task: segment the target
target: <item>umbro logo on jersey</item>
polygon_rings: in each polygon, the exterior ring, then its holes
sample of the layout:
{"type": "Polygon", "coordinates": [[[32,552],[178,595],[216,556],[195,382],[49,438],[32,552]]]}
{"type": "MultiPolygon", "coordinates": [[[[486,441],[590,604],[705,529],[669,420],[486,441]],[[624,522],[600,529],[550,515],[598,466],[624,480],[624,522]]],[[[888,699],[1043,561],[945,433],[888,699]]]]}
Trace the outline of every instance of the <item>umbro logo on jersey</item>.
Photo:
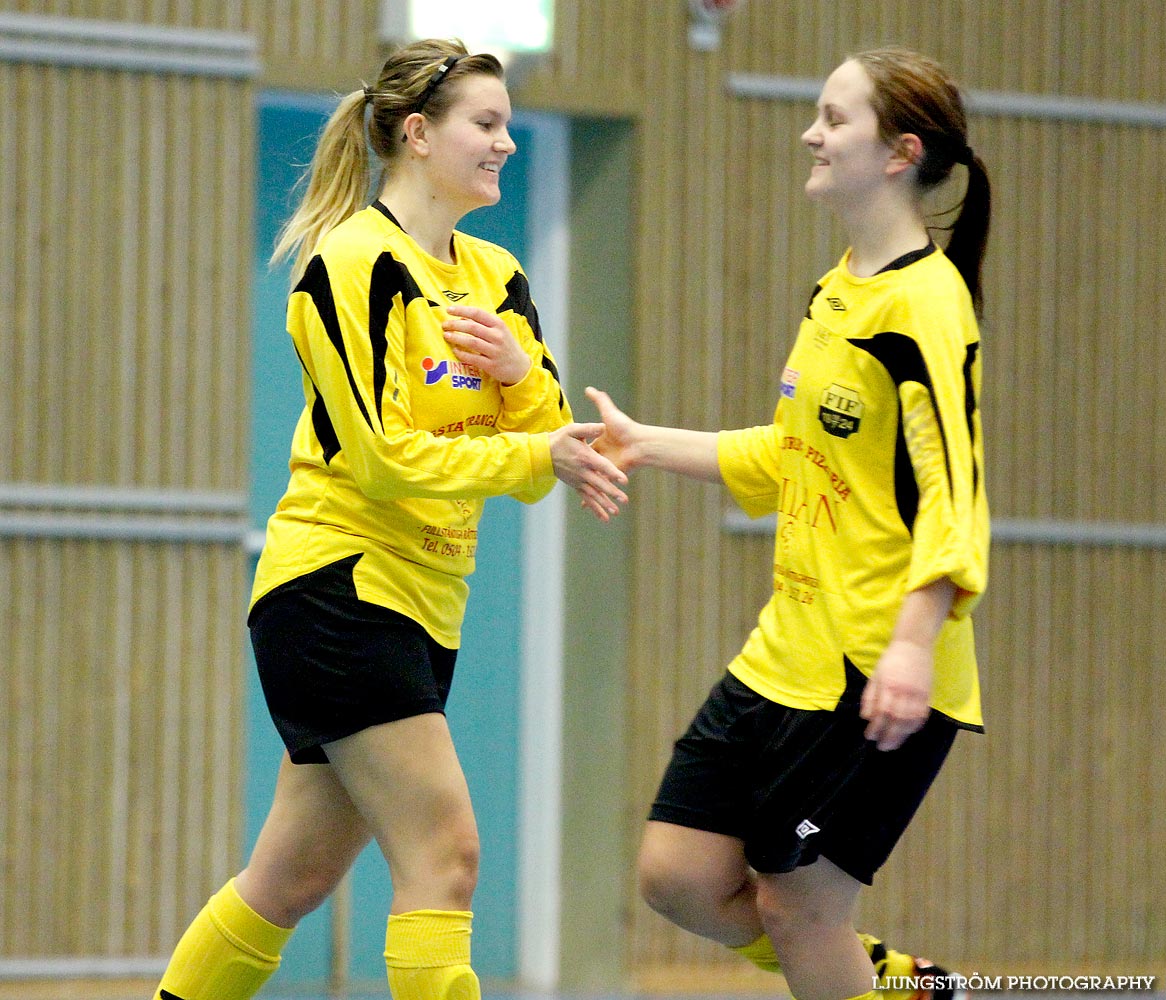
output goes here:
{"type": "Polygon", "coordinates": [[[468,294],[468,292],[457,292],[447,289],[443,289],[442,294],[452,302],[457,302],[465,298],[468,294]]]}
{"type": "Polygon", "coordinates": [[[804,819],[797,827],[795,831],[798,837],[803,840],[815,833],[820,832],[820,828],[815,825],[808,819],[804,819]]]}
{"type": "Polygon", "coordinates": [[[826,300],[833,310],[841,312],[847,311],[847,307],[841,299],[837,297],[827,297],[826,300]]]}

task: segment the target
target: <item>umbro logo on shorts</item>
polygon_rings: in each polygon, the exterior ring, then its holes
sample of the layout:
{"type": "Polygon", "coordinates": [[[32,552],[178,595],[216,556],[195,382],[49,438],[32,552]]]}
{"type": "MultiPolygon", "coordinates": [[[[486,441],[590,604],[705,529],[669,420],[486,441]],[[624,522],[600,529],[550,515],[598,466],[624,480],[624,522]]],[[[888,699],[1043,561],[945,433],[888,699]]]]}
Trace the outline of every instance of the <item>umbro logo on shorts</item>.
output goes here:
{"type": "Polygon", "coordinates": [[[808,819],[804,819],[797,827],[795,831],[798,837],[803,840],[812,834],[820,831],[820,828],[815,825],[808,819]]]}

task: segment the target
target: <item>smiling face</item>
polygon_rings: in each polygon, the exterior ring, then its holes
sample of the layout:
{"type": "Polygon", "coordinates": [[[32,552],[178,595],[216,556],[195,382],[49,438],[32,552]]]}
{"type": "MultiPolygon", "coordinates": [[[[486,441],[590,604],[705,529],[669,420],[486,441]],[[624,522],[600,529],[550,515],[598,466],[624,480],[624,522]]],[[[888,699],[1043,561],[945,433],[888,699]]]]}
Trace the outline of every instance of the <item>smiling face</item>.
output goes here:
{"type": "Polygon", "coordinates": [[[456,97],[447,114],[429,125],[427,131],[431,176],[436,190],[462,213],[499,202],[500,197],[499,174],[507,159],[517,148],[508,131],[511,115],[509,96],[503,81],[491,76],[476,74],[446,84],[457,88],[456,97]]]}
{"type": "Polygon", "coordinates": [[[827,78],[818,102],[818,113],[813,123],[801,137],[815,159],[805,186],[807,196],[841,206],[864,201],[886,180],[888,165],[897,157],[893,149],[880,137],[878,121],[871,103],[873,85],[865,70],[855,61],[846,61],[827,78]]]}

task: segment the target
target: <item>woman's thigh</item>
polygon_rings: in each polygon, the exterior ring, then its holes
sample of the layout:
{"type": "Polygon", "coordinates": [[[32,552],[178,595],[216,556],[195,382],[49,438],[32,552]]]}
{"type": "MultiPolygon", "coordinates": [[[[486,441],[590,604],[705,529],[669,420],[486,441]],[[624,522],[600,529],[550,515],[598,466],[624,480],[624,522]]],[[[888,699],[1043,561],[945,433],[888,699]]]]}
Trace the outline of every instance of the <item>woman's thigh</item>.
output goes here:
{"type": "Polygon", "coordinates": [[[331,766],[382,849],[390,867],[394,889],[394,912],[412,908],[439,908],[467,906],[477,877],[478,837],[468,787],[455,750],[444,714],[428,713],[364,729],[325,746],[331,766]]]}
{"type": "Polygon", "coordinates": [[[246,868],[239,876],[236,887],[245,900],[259,913],[279,926],[292,926],[319,905],[332,892],[372,837],[372,831],[329,764],[293,765],[285,753],[280,769],[272,803],[246,868]]]}

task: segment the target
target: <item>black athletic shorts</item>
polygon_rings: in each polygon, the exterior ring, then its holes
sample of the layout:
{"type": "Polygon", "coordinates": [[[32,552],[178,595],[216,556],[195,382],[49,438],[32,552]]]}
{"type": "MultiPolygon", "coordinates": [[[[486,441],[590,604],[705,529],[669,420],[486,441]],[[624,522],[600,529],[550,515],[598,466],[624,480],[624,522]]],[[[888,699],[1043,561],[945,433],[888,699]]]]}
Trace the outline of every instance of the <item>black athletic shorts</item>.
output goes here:
{"type": "Polygon", "coordinates": [[[256,602],[247,620],[263,692],[273,721],[295,764],[328,762],[323,745],[379,724],[433,712],[443,713],[452,681],[457,651],[437,644],[420,624],[402,614],[358,598],[351,573],[360,555],[350,556],[275,588],[256,602]]]}
{"type": "Polygon", "coordinates": [[[868,886],[911,820],[952,745],[957,727],[953,720],[933,711],[924,726],[894,751],[880,751],[862,735],[867,724],[859,715],[859,701],[866,677],[847,663],[847,689],[835,711],[791,709],[762,697],[729,673],[715,685],[687,731],[678,739],[648,818],[742,839],[748,864],[760,873],[784,873],[824,857],[868,886]]]}

